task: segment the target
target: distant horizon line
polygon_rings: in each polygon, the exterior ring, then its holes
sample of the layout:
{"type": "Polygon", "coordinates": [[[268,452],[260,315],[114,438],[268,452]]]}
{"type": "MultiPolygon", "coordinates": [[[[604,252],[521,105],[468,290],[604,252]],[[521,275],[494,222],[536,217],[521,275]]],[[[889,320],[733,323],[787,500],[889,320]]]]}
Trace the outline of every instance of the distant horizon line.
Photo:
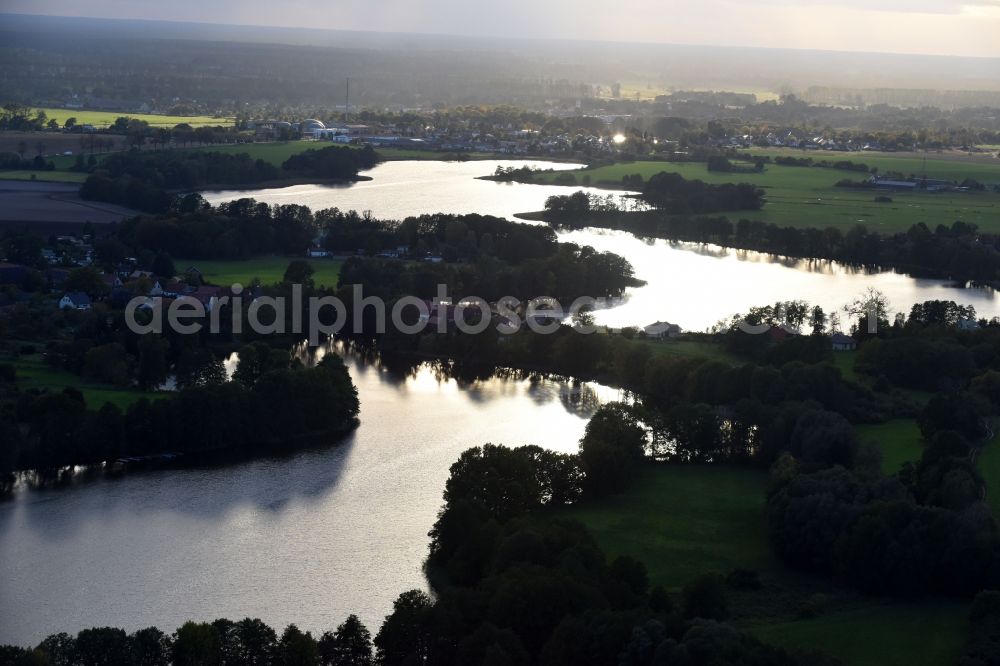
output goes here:
{"type": "MultiPolygon", "coordinates": [[[[209,26],[242,29],[255,29],[273,32],[284,31],[296,31],[315,34],[330,33],[348,33],[356,35],[370,35],[420,37],[433,38],[437,37],[473,40],[481,39],[502,42],[514,42],[578,44],[687,48],[710,48],[740,50],[868,56],[886,56],[991,61],[1000,61],[1000,56],[928,53],[912,51],[880,51],[839,49],[805,48],[790,46],[760,46],[740,44],[634,41],[606,40],[590,38],[548,36],[524,37],[506,35],[418,32],[408,32],[392,30],[367,30],[363,29],[224,22],[211,20],[193,21],[169,19],[73,15],[67,14],[42,14],[14,11],[0,11],[0,30],[5,16],[43,19],[62,19],[116,23],[168,24],[178,26],[209,26]]],[[[291,43],[284,41],[277,41],[273,43],[295,46],[309,46],[321,48],[350,48],[333,45],[291,43]]],[[[189,37],[163,37],[160,39],[192,39],[189,37]]],[[[205,39],[200,41],[227,41],[218,39],[205,39]]]]}

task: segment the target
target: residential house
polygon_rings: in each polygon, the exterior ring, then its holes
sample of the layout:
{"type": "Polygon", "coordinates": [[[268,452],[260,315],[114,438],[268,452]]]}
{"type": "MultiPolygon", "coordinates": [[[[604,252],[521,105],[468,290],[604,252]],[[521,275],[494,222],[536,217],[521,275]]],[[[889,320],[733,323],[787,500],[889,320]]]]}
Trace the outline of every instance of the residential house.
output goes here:
{"type": "Polygon", "coordinates": [[[161,286],[161,295],[166,297],[175,298],[186,294],[194,290],[191,286],[184,282],[174,279],[170,280],[161,286]]]}
{"type": "Polygon", "coordinates": [[[835,332],[830,336],[831,340],[831,346],[833,351],[855,351],[857,348],[857,341],[852,337],[839,332],[835,332]]]}
{"type": "Polygon", "coordinates": [[[68,309],[83,310],[89,310],[91,306],[90,298],[84,292],[68,292],[59,300],[59,308],[62,310],[68,309]]]}
{"type": "Polygon", "coordinates": [[[107,286],[109,290],[112,290],[120,288],[123,286],[123,282],[121,278],[116,274],[112,273],[106,273],[100,277],[107,286]]]}
{"type": "Polygon", "coordinates": [[[677,338],[681,333],[681,327],[671,323],[662,321],[659,321],[644,327],[643,331],[648,338],[658,339],[677,338]]]}
{"type": "Polygon", "coordinates": [[[221,287],[203,285],[189,292],[185,296],[193,298],[201,303],[207,312],[211,312],[217,303],[219,298],[225,294],[225,289],[221,287]]]}
{"type": "Polygon", "coordinates": [[[200,270],[193,266],[189,266],[183,273],[185,280],[189,281],[193,280],[200,284],[204,282],[204,278],[203,274],[200,270]]]}
{"type": "Polygon", "coordinates": [[[793,329],[783,326],[771,326],[767,333],[773,342],[782,342],[788,338],[799,335],[799,333],[793,329]]]}
{"type": "Polygon", "coordinates": [[[136,258],[127,258],[116,266],[114,272],[119,279],[123,280],[127,279],[133,272],[137,263],[136,258]]]}

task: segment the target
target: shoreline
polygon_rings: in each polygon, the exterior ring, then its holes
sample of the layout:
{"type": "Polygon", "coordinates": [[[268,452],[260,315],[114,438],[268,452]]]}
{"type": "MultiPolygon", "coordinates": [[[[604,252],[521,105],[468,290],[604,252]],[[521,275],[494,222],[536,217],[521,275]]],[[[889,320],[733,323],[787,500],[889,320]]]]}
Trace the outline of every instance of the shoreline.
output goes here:
{"type": "MultiPolygon", "coordinates": [[[[358,182],[372,181],[373,177],[359,175],[355,178],[348,179],[318,178],[310,178],[306,177],[275,179],[255,183],[237,184],[209,184],[197,187],[196,193],[208,191],[247,191],[263,189],[278,189],[300,185],[348,185],[358,182]]],[[[167,190],[174,194],[181,194],[190,193],[190,190],[167,190]]]]}

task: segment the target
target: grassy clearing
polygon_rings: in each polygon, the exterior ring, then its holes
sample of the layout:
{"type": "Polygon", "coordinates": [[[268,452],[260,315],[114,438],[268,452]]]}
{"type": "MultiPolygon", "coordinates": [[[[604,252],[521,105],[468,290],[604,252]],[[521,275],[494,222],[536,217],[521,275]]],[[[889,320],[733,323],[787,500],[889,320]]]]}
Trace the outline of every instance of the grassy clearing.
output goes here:
{"type": "Polygon", "coordinates": [[[167,393],[144,393],[134,390],[93,382],[72,373],[47,366],[40,355],[20,356],[13,360],[15,367],[18,385],[22,390],[42,389],[56,393],[68,387],[76,388],[82,393],[88,408],[97,410],[108,401],[123,410],[143,398],[158,399],[165,397],[167,393]]]}
{"type": "Polygon", "coordinates": [[[687,465],[679,466],[658,465],[647,468],[627,492],[614,498],[579,505],[565,511],[566,517],[578,520],[587,526],[610,558],[627,554],[645,563],[652,584],[677,589],[703,573],[716,571],[724,574],[739,567],[761,571],[773,570],[779,566],[771,554],[767,541],[764,511],[766,474],[762,471],[732,467],[687,465]]]}
{"type": "Polygon", "coordinates": [[[228,126],[233,125],[235,119],[231,117],[191,116],[185,116],[158,114],[147,114],[126,112],[74,109],[41,108],[50,120],[54,119],[62,126],[68,118],[74,117],[79,125],[88,124],[101,128],[112,125],[118,117],[127,117],[145,121],[151,126],[166,127],[173,127],[178,124],[186,123],[192,127],[205,126],[228,126]]]}
{"type": "MultiPolygon", "coordinates": [[[[179,259],[175,260],[177,271],[183,271],[192,266],[201,271],[206,281],[217,285],[248,284],[256,277],[263,284],[274,284],[282,281],[286,269],[293,258],[283,257],[260,257],[246,260],[216,261],[179,259]]],[[[318,286],[336,287],[342,262],[326,259],[310,259],[308,261],[315,271],[313,278],[318,286]]]]}
{"type": "MultiPolygon", "coordinates": [[[[834,169],[769,165],[763,173],[727,173],[709,172],[705,163],[632,162],[567,172],[575,175],[581,185],[586,175],[590,183],[620,186],[623,175],[638,174],[646,178],[663,171],[677,173],[688,179],[699,179],[709,183],[746,182],[756,184],[765,190],[767,203],[761,211],[736,211],[729,217],[755,219],[786,226],[803,227],[835,227],[846,230],[858,224],[885,233],[905,230],[921,221],[932,228],[959,220],[977,224],[985,231],[1000,232],[1000,195],[993,192],[943,193],[890,193],[892,203],[875,203],[876,192],[834,187],[835,183],[843,178],[860,179],[866,175],[834,169]]],[[[1000,183],[1000,161],[996,165],[954,160],[928,160],[928,177],[951,179],[974,178],[984,183],[1000,183]]],[[[812,156],[817,159],[851,159],[884,169],[891,168],[908,173],[921,173],[922,160],[915,158],[899,158],[864,153],[858,156],[812,156]]],[[[540,175],[541,181],[554,181],[556,173],[540,175]]]]}
{"type": "MultiPolygon", "coordinates": [[[[996,437],[986,444],[976,458],[976,463],[986,483],[987,490],[986,501],[994,516],[1000,516],[1000,441],[996,437]]],[[[994,424],[995,431],[997,426],[994,424]]]]}
{"type": "Polygon", "coordinates": [[[854,367],[857,351],[842,351],[833,353],[833,365],[839,369],[843,378],[856,383],[860,381],[860,377],[854,367]]]}
{"type": "Polygon", "coordinates": [[[876,605],[832,613],[808,620],[800,620],[755,627],[750,631],[763,641],[792,650],[820,650],[839,658],[845,666],[934,666],[957,663],[966,639],[968,603],[945,601],[929,601],[920,603],[876,605]]]}
{"type": "Polygon", "coordinates": [[[246,153],[253,159],[261,159],[275,166],[279,166],[290,157],[310,149],[316,149],[331,145],[309,140],[294,140],[296,141],[232,144],[225,144],[200,147],[191,149],[200,151],[234,154],[246,153]]]}
{"type": "Polygon", "coordinates": [[[664,355],[703,358],[732,365],[740,365],[748,361],[728,352],[720,343],[704,341],[679,339],[673,340],[660,340],[638,339],[634,342],[650,347],[654,355],[664,355]]]}
{"type": "Polygon", "coordinates": [[[886,474],[893,474],[899,471],[905,462],[917,462],[923,453],[924,447],[923,437],[917,424],[913,419],[898,419],[879,424],[866,424],[855,427],[862,443],[869,442],[875,444],[882,453],[882,471],[886,474]]]}
{"type": "MultiPolygon", "coordinates": [[[[927,177],[955,180],[971,178],[987,183],[1000,183],[1000,160],[989,155],[965,153],[958,151],[917,153],[913,152],[871,152],[851,153],[820,151],[810,151],[788,148],[757,148],[746,151],[752,154],[773,157],[780,156],[807,157],[817,161],[850,161],[878,168],[880,172],[893,171],[916,176],[922,175],[926,169],[927,177]]],[[[836,173],[851,174],[846,171],[832,170],[836,173]]]]}
{"type": "MultiPolygon", "coordinates": [[[[757,470],[720,466],[649,466],[624,495],[567,509],[562,515],[585,523],[609,558],[627,554],[646,563],[651,583],[675,590],[706,571],[727,572],[738,566],[784,577],[788,574],[771,554],[767,541],[764,510],[766,473],[757,470]]],[[[790,649],[820,650],[840,658],[846,666],[931,666],[955,662],[964,645],[968,604],[931,601],[914,604],[882,604],[863,601],[847,610],[832,611],[815,619],[762,624],[745,621],[748,629],[762,640],[790,649]]]]}
{"type": "Polygon", "coordinates": [[[34,180],[48,182],[81,183],[85,180],[88,174],[79,172],[61,171],[39,171],[17,170],[0,170],[0,179],[17,180],[34,180]]]}
{"type": "MultiPolygon", "coordinates": [[[[245,153],[254,159],[261,159],[278,167],[290,157],[311,149],[316,150],[335,145],[341,145],[323,141],[305,140],[295,140],[286,142],[272,142],[218,145],[196,148],[200,150],[233,154],[245,153]]],[[[378,147],[376,152],[386,161],[406,160],[440,160],[446,157],[449,153],[412,149],[378,147]]],[[[497,155],[488,153],[463,154],[469,159],[495,159],[497,155]]]]}

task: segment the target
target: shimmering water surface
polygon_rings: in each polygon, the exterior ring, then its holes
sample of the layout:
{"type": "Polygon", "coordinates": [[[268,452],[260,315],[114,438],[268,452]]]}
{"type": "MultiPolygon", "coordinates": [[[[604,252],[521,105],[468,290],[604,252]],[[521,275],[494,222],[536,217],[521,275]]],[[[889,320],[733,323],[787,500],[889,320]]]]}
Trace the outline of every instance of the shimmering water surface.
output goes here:
{"type": "MultiPolygon", "coordinates": [[[[753,252],[732,251],[717,247],[643,240],[624,232],[587,229],[560,234],[563,240],[619,253],[631,261],[638,277],[646,281],[647,286],[631,290],[623,301],[595,316],[598,323],[614,326],[642,326],[658,321],[668,321],[698,332],[750,306],[799,299],[823,306],[829,313],[844,307],[869,285],[884,291],[896,311],[908,311],[913,303],[934,299],[947,299],[974,305],[980,315],[990,317],[1000,314],[1000,309],[992,289],[959,289],[939,280],[920,280],[889,272],[872,273],[830,262],[789,259],[753,252]]],[[[493,172],[497,165],[516,167],[526,163],[539,168],[560,170],[575,167],[564,163],[486,160],[465,162],[408,161],[384,163],[365,173],[374,179],[348,186],[305,186],[251,191],[206,192],[205,196],[212,204],[247,195],[269,203],[300,203],[316,210],[329,207],[372,211],[377,218],[399,219],[416,214],[442,212],[461,214],[475,212],[513,218],[516,214],[541,210],[547,197],[587,189],[485,181],[475,178],[493,172]]],[[[606,196],[608,190],[586,190],[606,196]]]]}
{"type": "Polygon", "coordinates": [[[361,400],[361,426],[344,444],[217,468],[140,472],[115,479],[91,480],[58,490],[23,490],[0,508],[0,642],[33,643],[54,632],[109,625],[134,629],[154,624],[169,632],[188,619],[260,617],[277,628],[291,622],[315,632],[336,627],[352,611],[375,630],[400,591],[427,587],[420,569],[450,466],[466,448],[488,442],[512,445],[536,444],[560,451],[575,451],[588,417],[600,401],[618,399],[619,392],[599,385],[555,379],[496,378],[460,383],[425,364],[410,376],[399,376],[349,353],[346,358],[361,400]]]}
{"type": "MultiPolygon", "coordinates": [[[[278,628],[290,622],[312,631],[328,630],[355,611],[374,631],[400,591],[426,585],[420,570],[448,470],[463,449],[487,442],[515,445],[531,443],[572,452],[596,404],[619,396],[608,387],[564,381],[496,378],[475,382],[456,382],[429,366],[402,377],[349,353],[347,360],[361,397],[361,427],[345,443],[286,456],[209,469],[162,470],[82,483],[63,490],[22,490],[12,501],[0,504],[0,641],[28,644],[54,632],[111,624],[132,629],[155,624],[169,632],[187,619],[259,617],[278,628]]],[[[897,311],[919,301],[941,297],[975,305],[982,316],[999,314],[992,290],[955,289],[940,281],[914,279],[891,273],[868,274],[827,262],[810,262],[709,247],[641,240],[625,233],[587,229],[563,234],[561,239],[620,253],[629,259],[647,286],[631,290],[623,301],[597,313],[597,321],[614,326],[641,325],[664,319],[697,331],[750,306],[800,298],[836,310],[869,285],[884,291],[897,311]]],[[[411,214],[479,212],[507,217],[543,208],[545,197],[573,189],[474,180],[498,166],[521,166],[524,162],[420,162],[389,162],[367,172],[374,180],[343,187],[303,186],[272,190],[207,193],[212,203],[247,195],[269,202],[372,211],[378,217],[399,219],[411,214]]],[[[534,163],[541,167],[566,168],[573,165],[534,163]]]]}

